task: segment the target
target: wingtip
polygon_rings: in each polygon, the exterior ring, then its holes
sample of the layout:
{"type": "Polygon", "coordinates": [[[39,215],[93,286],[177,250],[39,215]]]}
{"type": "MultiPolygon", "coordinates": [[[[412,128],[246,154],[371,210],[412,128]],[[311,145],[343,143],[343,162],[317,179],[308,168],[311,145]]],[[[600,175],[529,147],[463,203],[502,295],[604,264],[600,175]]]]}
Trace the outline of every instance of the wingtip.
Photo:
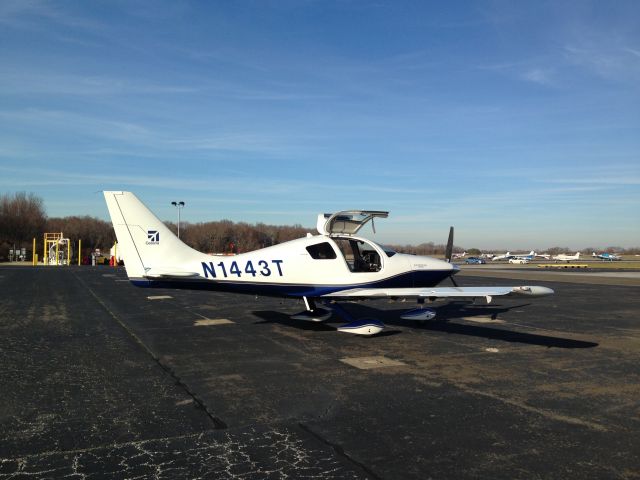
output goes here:
{"type": "Polygon", "coordinates": [[[547,287],[539,286],[521,286],[517,287],[514,287],[512,291],[517,294],[528,296],[532,296],[539,297],[552,295],[555,293],[553,289],[547,287]]]}

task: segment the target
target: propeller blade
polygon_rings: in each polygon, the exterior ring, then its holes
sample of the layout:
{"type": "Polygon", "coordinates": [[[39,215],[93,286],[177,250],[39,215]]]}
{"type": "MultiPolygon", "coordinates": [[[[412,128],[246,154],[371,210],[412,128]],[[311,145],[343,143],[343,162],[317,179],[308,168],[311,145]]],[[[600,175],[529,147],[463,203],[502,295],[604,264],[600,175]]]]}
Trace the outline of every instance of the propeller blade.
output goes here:
{"type": "Polygon", "coordinates": [[[454,228],[452,225],[450,228],[448,240],[446,247],[445,256],[446,261],[450,263],[451,263],[453,246],[454,232],[454,228]]]}
{"type": "Polygon", "coordinates": [[[459,286],[455,280],[453,276],[451,276],[449,277],[454,286],[457,287],[459,286]]]}

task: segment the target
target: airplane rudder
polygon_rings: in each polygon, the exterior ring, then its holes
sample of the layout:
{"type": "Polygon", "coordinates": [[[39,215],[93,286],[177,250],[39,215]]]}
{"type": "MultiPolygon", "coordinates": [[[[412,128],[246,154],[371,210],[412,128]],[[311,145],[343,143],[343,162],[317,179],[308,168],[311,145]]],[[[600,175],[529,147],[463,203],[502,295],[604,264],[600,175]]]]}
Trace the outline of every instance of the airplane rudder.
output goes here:
{"type": "Polygon", "coordinates": [[[143,277],[145,271],[141,256],[133,240],[127,218],[130,213],[126,207],[124,200],[124,194],[129,192],[113,191],[105,191],[104,194],[114,230],[118,242],[120,254],[124,260],[125,265],[125,269],[129,278],[143,277]]]}
{"type": "Polygon", "coordinates": [[[138,198],[133,193],[127,192],[123,205],[126,219],[132,239],[140,253],[141,259],[145,267],[156,267],[173,262],[177,262],[194,258],[198,253],[186,244],[138,198]]]}

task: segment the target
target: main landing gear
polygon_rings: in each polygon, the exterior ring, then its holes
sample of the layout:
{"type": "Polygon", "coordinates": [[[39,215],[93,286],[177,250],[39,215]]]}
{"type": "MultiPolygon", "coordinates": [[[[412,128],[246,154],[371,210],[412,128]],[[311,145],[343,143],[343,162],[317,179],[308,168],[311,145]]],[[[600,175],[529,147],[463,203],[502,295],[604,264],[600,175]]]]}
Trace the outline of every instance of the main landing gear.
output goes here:
{"type": "Polygon", "coordinates": [[[332,304],[330,308],[320,307],[316,305],[315,299],[311,298],[303,297],[306,310],[291,316],[291,319],[317,322],[321,322],[329,319],[334,313],[338,313],[341,317],[349,322],[337,328],[337,331],[361,335],[370,336],[379,333],[384,329],[384,325],[381,321],[374,319],[354,319],[346,310],[336,303],[332,304]]]}

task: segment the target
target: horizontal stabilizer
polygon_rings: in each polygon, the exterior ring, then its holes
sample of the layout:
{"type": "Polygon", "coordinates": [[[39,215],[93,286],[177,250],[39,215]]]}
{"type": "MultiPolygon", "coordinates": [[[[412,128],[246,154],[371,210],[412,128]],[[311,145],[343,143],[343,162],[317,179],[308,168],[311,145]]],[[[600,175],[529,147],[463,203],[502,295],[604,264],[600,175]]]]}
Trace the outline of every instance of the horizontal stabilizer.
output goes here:
{"type": "Polygon", "coordinates": [[[175,270],[167,269],[156,269],[148,269],[144,276],[147,278],[192,278],[201,276],[199,272],[192,272],[175,270]]]}

